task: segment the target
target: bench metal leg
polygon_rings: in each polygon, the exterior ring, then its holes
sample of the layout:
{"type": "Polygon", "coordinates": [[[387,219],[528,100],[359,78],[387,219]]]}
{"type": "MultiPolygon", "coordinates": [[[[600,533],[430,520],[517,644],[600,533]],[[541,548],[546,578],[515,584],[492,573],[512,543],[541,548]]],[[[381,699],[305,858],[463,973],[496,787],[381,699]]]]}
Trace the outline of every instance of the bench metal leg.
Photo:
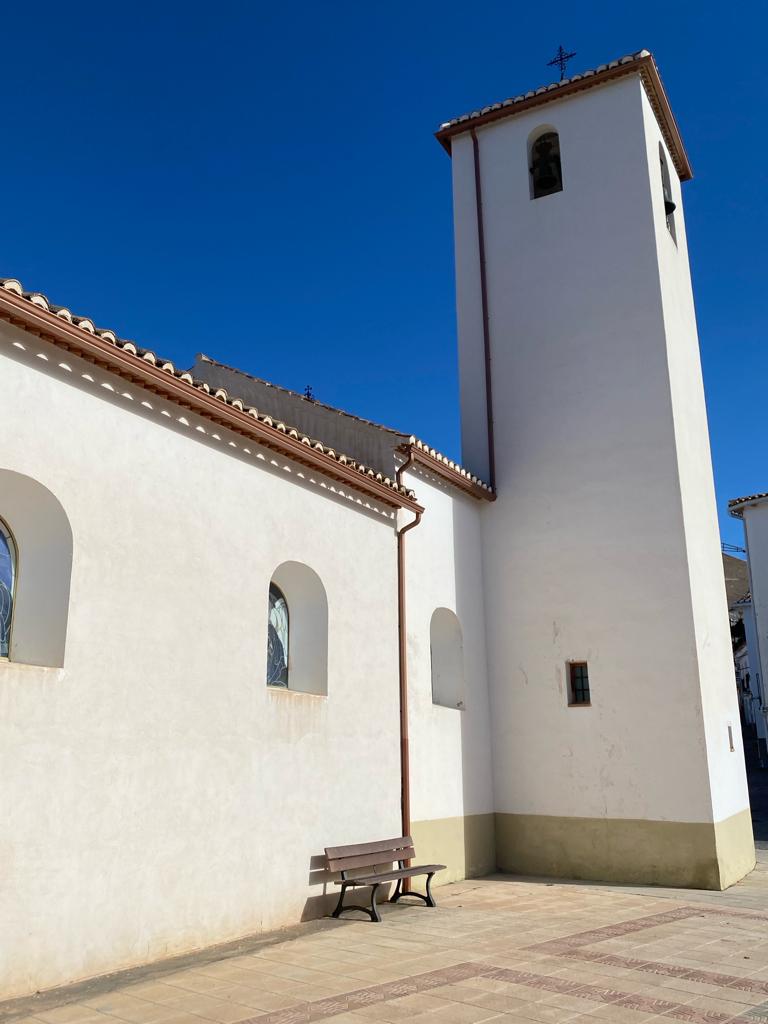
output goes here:
{"type": "Polygon", "coordinates": [[[426,895],[412,890],[407,893],[402,891],[401,880],[398,880],[396,889],[390,898],[390,902],[396,903],[401,897],[408,896],[412,896],[417,898],[424,902],[429,907],[436,907],[436,903],[431,891],[431,881],[434,875],[434,872],[427,875],[426,888],[426,895]]]}
{"type": "Polygon", "coordinates": [[[375,922],[381,922],[381,918],[376,902],[377,891],[379,887],[378,883],[372,886],[371,897],[371,919],[375,922]]]}
{"type": "Polygon", "coordinates": [[[426,905],[430,907],[436,907],[436,903],[432,895],[431,888],[431,881],[434,873],[430,873],[427,877],[426,886],[426,905]]]}
{"type": "Polygon", "coordinates": [[[377,892],[380,882],[372,886],[371,899],[371,906],[370,908],[359,905],[353,905],[343,906],[343,902],[347,887],[346,885],[342,885],[338,902],[335,909],[332,914],[332,918],[339,918],[341,914],[350,911],[360,911],[368,915],[373,922],[381,922],[381,917],[376,902],[377,892]]]}
{"type": "Polygon", "coordinates": [[[332,917],[337,918],[340,916],[343,911],[343,902],[347,886],[342,885],[338,902],[332,914],[332,917]]]}

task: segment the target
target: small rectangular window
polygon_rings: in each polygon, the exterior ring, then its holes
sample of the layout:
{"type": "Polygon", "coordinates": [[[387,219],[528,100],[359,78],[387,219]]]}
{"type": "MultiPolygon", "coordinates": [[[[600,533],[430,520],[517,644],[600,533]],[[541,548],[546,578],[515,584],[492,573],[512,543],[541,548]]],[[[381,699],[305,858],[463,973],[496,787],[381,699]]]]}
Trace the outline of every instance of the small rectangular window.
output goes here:
{"type": "Polygon", "coordinates": [[[591,703],[588,671],[588,666],[586,662],[568,662],[569,676],[569,706],[588,705],[591,703]]]}

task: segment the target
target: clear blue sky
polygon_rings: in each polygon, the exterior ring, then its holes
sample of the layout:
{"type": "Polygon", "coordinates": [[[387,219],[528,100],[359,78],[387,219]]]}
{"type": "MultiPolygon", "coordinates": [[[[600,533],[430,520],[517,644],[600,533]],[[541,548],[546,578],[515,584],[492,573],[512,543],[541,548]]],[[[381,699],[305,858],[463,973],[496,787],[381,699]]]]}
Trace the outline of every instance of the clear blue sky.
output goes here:
{"type": "Polygon", "coordinates": [[[571,70],[583,69],[644,47],[655,52],[694,167],[695,180],[684,187],[723,538],[741,544],[741,527],[722,511],[728,497],[767,489],[766,210],[766,71],[756,56],[768,29],[765,4],[510,2],[234,3],[10,5],[3,13],[3,117],[0,276],[9,276],[186,366],[197,350],[299,391],[309,382],[321,400],[417,434],[452,456],[459,456],[449,159],[431,135],[440,120],[553,80],[546,63],[560,43],[579,52],[571,70]]]}

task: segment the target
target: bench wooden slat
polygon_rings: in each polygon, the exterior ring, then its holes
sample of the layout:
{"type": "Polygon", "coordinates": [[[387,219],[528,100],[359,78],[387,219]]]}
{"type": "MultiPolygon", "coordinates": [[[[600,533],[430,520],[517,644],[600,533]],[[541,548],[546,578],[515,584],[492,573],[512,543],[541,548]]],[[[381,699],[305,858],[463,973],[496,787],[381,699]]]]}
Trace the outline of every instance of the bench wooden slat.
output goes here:
{"type": "Polygon", "coordinates": [[[413,840],[409,835],[395,838],[360,844],[353,844],[344,846],[325,848],[326,855],[329,860],[351,856],[361,856],[365,854],[372,853],[395,851],[404,847],[413,847],[413,840]]]}
{"type": "Polygon", "coordinates": [[[333,871],[346,871],[352,869],[359,869],[372,868],[378,865],[390,864],[395,861],[412,859],[415,855],[414,847],[406,847],[395,851],[383,851],[379,853],[332,859],[328,858],[328,868],[333,871]]]}
{"type": "Polygon", "coordinates": [[[446,865],[434,864],[420,865],[410,868],[400,869],[348,879],[344,883],[340,880],[336,881],[335,885],[363,886],[417,876],[421,874],[433,873],[444,869],[446,865]]]}

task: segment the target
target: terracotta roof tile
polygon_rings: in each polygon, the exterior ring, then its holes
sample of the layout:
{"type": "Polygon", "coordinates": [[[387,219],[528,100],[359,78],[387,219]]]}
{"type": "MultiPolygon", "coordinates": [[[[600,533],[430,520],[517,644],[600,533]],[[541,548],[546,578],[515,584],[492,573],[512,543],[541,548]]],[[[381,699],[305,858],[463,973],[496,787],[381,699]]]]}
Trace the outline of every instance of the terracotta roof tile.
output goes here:
{"type": "Polygon", "coordinates": [[[742,518],[743,506],[747,505],[760,500],[768,498],[768,491],[740,497],[729,500],[728,507],[730,514],[738,518],[742,518]]]}
{"type": "MultiPolygon", "coordinates": [[[[190,387],[210,395],[231,407],[250,416],[279,433],[286,435],[337,463],[355,470],[359,473],[412,500],[416,497],[413,491],[399,484],[394,477],[378,471],[333,448],[253,406],[245,404],[241,398],[232,396],[222,387],[211,388],[209,384],[194,377],[189,371],[177,369],[172,362],[161,358],[153,351],[139,346],[133,341],[122,339],[112,330],[97,327],[90,318],[77,316],[67,308],[53,304],[42,293],[26,291],[17,279],[0,277],[0,289],[14,294],[41,309],[58,317],[139,360],[159,368],[190,387]]],[[[410,441],[418,450],[429,454],[434,461],[455,477],[458,486],[469,480],[477,489],[493,493],[485,483],[454,462],[412,437],[410,441]]]]}

